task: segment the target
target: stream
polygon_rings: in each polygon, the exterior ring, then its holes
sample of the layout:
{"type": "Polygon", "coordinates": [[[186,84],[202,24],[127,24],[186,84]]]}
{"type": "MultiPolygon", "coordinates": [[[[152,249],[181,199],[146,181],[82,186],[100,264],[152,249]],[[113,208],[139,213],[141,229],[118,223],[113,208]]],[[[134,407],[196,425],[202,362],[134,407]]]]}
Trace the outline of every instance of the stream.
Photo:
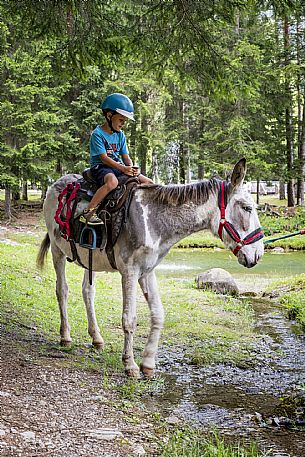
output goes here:
{"type": "MultiPolygon", "coordinates": [[[[162,413],[168,420],[183,419],[206,431],[217,427],[222,435],[241,439],[245,444],[251,440],[257,442],[259,448],[270,456],[283,457],[305,457],[305,424],[288,418],[281,399],[289,396],[291,403],[295,402],[294,413],[299,411],[304,420],[305,376],[305,338],[294,323],[288,320],[274,303],[259,297],[247,298],[247,301],[251,300],[255,314],[255,330],[263,337],[260,344],[266,357],[260,358],[261,348],[256,355],[257,362],[254,366],[242,368],[234,366],[221,364],[199,367],[188,364],[183,350],[172,351],[165,345],[160,347],[158,364],[160,373],[165,382],[165,389],[146,401],[147,406],[162,413]],[[302,408],[296,403],[299,395],[303,398],[302,408]]],[[[239,286],[241,292],[254,292],[259,294],[270,281],[303,273],[305,254],[301,252],[283,253],[267,252],[261,263],[253,269],[248,270],[238,264],[234,256],[227,251],[209,250],[208,255],[200,250],[176,250],[171,251],[159,267],[163,275],[167,273],[178,280],[193,280],[198,273],[214,267],[224,268],[232,274],[239,286]]]]}

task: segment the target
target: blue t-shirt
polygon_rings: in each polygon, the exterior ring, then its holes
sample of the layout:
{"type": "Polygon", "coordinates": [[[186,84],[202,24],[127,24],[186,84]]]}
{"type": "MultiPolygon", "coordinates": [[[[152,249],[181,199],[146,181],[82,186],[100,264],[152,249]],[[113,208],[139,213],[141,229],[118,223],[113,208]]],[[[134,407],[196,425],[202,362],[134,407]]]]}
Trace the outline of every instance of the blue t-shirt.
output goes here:
{"type": "Polygon", "coordinates": [[[99,125],[93,131],[91,135],[90,142],[90,163],[91,167],[97,165],[102,164],[100,157],[100,155],[105,154],[109,157],[117,162],[124,163],[122,157],[124,154],[128,154],[128,147],[127,147],[125,134],[121,131],[118,133],[107,134],[99,125]]]}

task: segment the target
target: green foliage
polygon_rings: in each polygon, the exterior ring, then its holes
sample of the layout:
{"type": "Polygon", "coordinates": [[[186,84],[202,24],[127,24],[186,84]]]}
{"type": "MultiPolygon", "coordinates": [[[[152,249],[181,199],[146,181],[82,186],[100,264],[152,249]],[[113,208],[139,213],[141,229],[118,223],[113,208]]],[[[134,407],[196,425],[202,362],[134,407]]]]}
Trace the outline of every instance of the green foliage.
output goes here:
{"type": "Polygon", "coordinates": [[[24,0],[20,8],[20,2],[17,0],[8,2],[0,1],[0,7],[6,16],[15,24],[21,25],[15,31],[17,40],[28,38],[36,40],[52,40],[56,42],[56,52],[53,57],[53,62],[56,72],[67,79],[74,75],[80,78],[86,77],[86,68],[90,65],[97,63],[101,67],[115,68],[116,64],[114,56],[118,59],[124,47],[120,35],[112,33],[112,29],[121,23],[122,6],[120,2],[102,2],[94,0],[67,1],[63,0],[52,2],[45,0],[36,1],[32,0],[24,0]]]}
{"type": "MultiPolygon", "coordinates": [[[[305,225],[305,211],[299,208],[296,212],[296,216],[284,216],[284,207],[280,209],[277,208],[276,210],[280,215],[282,211],[282,216],[278,217],[269,215],[263,213],[259,214],[260,221],[263,228],[264,233],[266,237],[277,234],[279,235],[290,234],[297,231],[304,229],[305,225]]],[[[293,240],[289,240],[290,243],[293,240]]]]}
{"type": "MultiPolygon", "coordinates": [[[[304,54],[295,37],[291,36],[291,53],[300,51],[299,60],[283,61],[284,52],[280,17],[287,13],[292,23],[302,19],[303,11],[299,2],[273,0],[266,7],[262,2],[238,1],[163,1],[155,3],[150,0],[129,2],[65,1],[52,2],[27,0],[21,3],[14,1],[0,1],[0,88],[0,115],[3,120],[0,129],[0,185],[18,188],[21,182],[55,179],[64,172],[79,172],[88,165],[88,143],[91,130],[102,121],[100,102],[110,92],[121,91],[129,95],[135,103],[137,123],[128,125],[126,132],[132,158],[140,164],[143,172],[162,182],[183,182],[216,173],[224,176],[228,174],[234,162],[243,155],[248,161],[248,179],[285,179],[300,175],[300,161],[287,175],[285,108],[294,107],[292,123],[297,124],[297,90],[288,93],[286,84],[300,89],[304,83],[302,61],[304,54]]],[[[296,146],[300,138],[295,128],[294,134],[296,146]]]]}
{"type": "Polygon", "coordinates": [[[272,292],[272,296],[279,296],[279,302],[283,307],[287,309],[289,317],[295,320],[300,323],[304,330],[305,327],[305,297],[304,293],[305,285],[305,275],[303,274],[290,279],[285,281],[275,281],[269,285],[266,291],[268,293],[272,292]]]}
{"type": "Polygon", "coordinates": [[[18,187],[20,180],[45,181],[57,160],[56,154],[59,150],[61,155],[75,148],[75,139],[69,130],[69,113],[60,105],[62,97],[68,88],[67,83],[53,87],[51,65],[54,50],[49,45],[37,44],[28,45],[26,49],[19,46],[14,50],[8,47],[1,60],[0,67],[0,83],[1,87],[0,108],[0,115],[3,120],[0,129],[0,145],[1,149],[0,164],[0,182],[18,187]]]}
{"type": "Polygon", "coordinates": [[[249,446],[244,446],[241,444],[228,444],[219,436],[218,432],[213,432],[206,436],[202,433],[200,431],[189,428],[174,430],[169,439],[169,441],[163,450],[162,457],[226,457],[262,457],[268,455],[258,450],[257,446],[254,443],[249,446]]]}

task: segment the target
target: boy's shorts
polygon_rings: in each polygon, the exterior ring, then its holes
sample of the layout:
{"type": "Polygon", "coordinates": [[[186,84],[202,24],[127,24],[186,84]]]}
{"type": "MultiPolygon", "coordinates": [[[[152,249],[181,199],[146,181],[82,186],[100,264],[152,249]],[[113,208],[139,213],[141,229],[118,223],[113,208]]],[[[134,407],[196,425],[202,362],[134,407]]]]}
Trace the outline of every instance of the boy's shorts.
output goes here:
{"type": "Polygon", "coordinates": [[[104,179],[106,175],[110,173],[114,174],[117,178],[121,176],[126,176],[122,172],[114,168],[109,167],[102,165],[96,165],[90,169],[92,175],[94,179],[98,184],[101,187],[104,183],[104,179]]]}

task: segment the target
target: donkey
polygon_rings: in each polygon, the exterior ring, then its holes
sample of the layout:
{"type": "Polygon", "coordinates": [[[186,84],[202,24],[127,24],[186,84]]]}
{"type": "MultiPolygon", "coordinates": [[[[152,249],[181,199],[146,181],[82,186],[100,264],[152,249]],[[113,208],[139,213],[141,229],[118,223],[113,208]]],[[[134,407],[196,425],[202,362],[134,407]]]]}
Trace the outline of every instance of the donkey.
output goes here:
{"type": "MultiPolygon", "coordinates": [[[[126,374],[130,377],[139,377],[141,372],[144,377],[151,378],[154,373],[156,356],[160,334],[164,321],[164,312],[158,291],[154,269],[177,241],[197,231],[207,229],[222,239],[226,247],[236,255],[239,263],[248,268],[254,267],[263,255],[262,233],[253,200],[242,184],[246,173],[246,161],[242,158],[235,166],[229,183],[215,178],[185,185],[160,185],[140,186],[136,189],[129,208],[129,216],[114,247],[114,253],[117,269],[121,275],[123,299],[122,325],[125,337],[122,358],[126,374]],[[137,281],[150,308],[151,323],[148,338],[142,356],[142,361],[139,368],[134,359],[133,340],[136,327],[136,299],[137,281]]],[[[44,214],[48,232],[41,244],[37,259],[38,267],[43,268],[45,258],[50,246],[56,275],[56,293],[60,311],[61,323],[60,327],[61,345],[71,345],[70,329],[67,312],[68,287],[65,275],[65,260],[72,255],[69,243],[60,236],[58,226],[54,220],[59,194],[69,182],[78,179],[80,175],[66,175],[53,184],[48,191],[44,205],[44,214]]],[[[94,347],[98,350],[103,350],[104,344],[96,318],[94,306],[95,286],[94,287],[95,271],[114,271],[109,262],[105,252],[96,248],[93,252],[92,265],[92,284],[90,285],[88,269],[84,270],[82,293],[88,320],[88,331],[94,347]]],[[[80,262],[88,268],[88,251],[76,244],[80,262]]],[[[87,203],[80,202],[77,209],[79,213],[87,203]]]]}

